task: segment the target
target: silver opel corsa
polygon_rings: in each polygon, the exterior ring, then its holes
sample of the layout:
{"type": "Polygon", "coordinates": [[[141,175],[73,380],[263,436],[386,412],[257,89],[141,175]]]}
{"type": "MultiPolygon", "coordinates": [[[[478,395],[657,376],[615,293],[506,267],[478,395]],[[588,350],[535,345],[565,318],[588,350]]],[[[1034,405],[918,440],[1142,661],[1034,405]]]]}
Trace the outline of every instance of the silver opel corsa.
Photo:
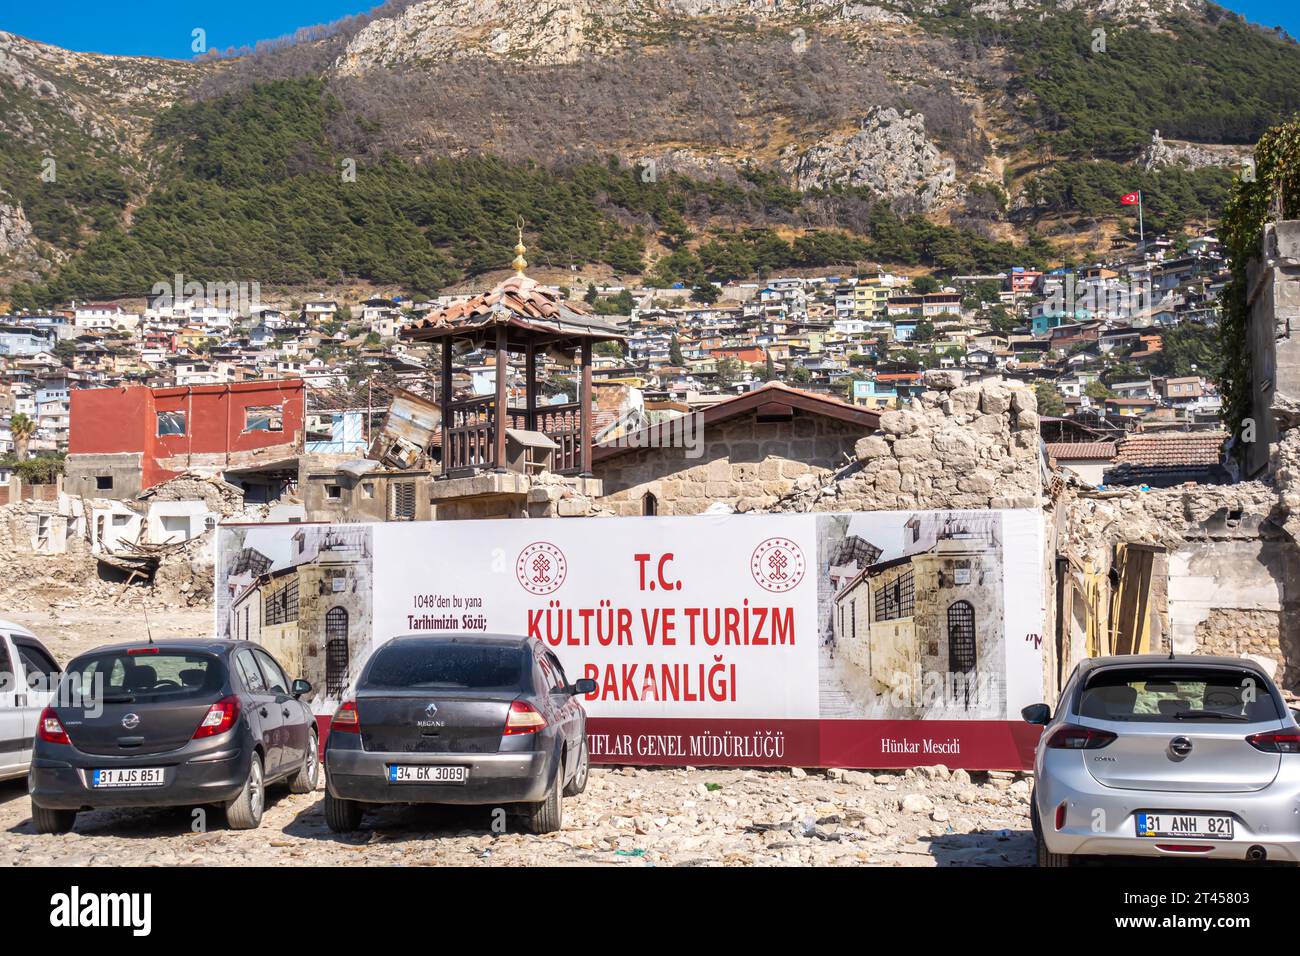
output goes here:
{"type": "Polygon", "coordinates": [[[1044,727],[1036,752],[1032,820],[1040,866],[1069,866],[1077,857],[1111,855],[1300,863],[1300,729],[1271,678],[1252,661],[1240,658],[1142,655],[1088,659],[1077,666],[1062,694],[1058,712],[1054,716],[1047,704],[1034,704],[1021,711],[1024,720],[1044,727]]]}

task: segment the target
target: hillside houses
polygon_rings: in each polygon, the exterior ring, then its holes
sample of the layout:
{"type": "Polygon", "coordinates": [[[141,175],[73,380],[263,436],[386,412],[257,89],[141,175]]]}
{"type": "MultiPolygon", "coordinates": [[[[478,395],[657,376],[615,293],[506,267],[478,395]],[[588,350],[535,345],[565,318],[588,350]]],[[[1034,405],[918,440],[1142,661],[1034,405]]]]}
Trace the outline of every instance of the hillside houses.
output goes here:
{"type": "MultiPolygon", "coordinates": [[[[932,278],[882,271],[820,276],[790,275],[717,284],[713,302],[696,301],[698,290],[616,286],[586,290],[586,306],[620,329],[624,339],[593,355],[592,375],[638,389],[644,403],[695,409],[775,380],[874,410],[898,407],[919,394],[925,369],[953,369],[966,379],[1009,378],[1036,387],[1058,417],[1128,434],[1154,428],[1215,429],[1220,405],[1211,370],[1188,358],[1215,352],[1185,345],[1211,342],[1226,270],[1216,237],[1209,233],[1179,242],[1151,240],[1102,262],[1044,271],[1009,262],[1000,272],[932,278]],[[1185,343],[1169,352],[1166,341],[1185,343]]],[[[67,448],[68,393],[95,387],[202,387],[291,377],[306,381],[308,410],[362,409],[374,425],[387,407],[391,385],[435,392],[428,348],[402,340],[402,331],[438,312],[473,300],[465,291],[417,300],[397,292],[348,301],[335,296],[265,303],[187,293],[111,303],[73,303],[41,314],[0,315],[0,404],[8,417],[22,413],[37,420],[31,451],[57,453],[67,448]],[[363,382],[386,382],[378,391],[363,382]]],[[[454,380],[480,395],[496,377],[491,355],[458,354],[454,380]]],[[[574,398],[573,369],[554,356],[544,355],[537,371],[554,382],[555,401],[574,398]]],[[[1090,433],[1077,457],[1059,447],[1057,461],[1090,461],[1099,441],[1090,433]]]]}

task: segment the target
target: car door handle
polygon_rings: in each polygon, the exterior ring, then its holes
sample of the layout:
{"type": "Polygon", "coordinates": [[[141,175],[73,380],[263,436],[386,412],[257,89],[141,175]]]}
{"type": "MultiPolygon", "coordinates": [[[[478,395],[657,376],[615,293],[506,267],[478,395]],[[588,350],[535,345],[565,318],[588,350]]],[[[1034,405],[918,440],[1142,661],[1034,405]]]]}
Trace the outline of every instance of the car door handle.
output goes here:
{"type": "Polygon", "coordinates": [[[27,706],[28,698],[26,694],[15,694],[15,707],[23,707],[27,706]]]}

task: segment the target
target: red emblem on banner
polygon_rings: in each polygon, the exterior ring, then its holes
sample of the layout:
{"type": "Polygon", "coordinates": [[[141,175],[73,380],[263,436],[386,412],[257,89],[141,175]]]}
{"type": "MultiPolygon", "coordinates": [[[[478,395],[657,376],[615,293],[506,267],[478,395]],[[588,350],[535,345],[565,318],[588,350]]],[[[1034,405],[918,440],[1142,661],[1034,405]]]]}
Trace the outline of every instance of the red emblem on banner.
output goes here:
{"type": "Polygon", "coordinates": [[[801,549],[791,539],[775,537],[761,542],[754,551],[750,563],[751,571],[756,582],[767,591],[779,593],[791,590],[802,581],[805,571],[805,562],[801,549]]]}
{"type": "Polygon", "coordinates": [[[520,584],[531,593],[539,595],[549,594],[557,590],[565,581],[567,574],[567,562],[564,555],[557,546],[546,542],[538,542],[530,545],[521,551],[516,563],[516,573],[520,584]]]}

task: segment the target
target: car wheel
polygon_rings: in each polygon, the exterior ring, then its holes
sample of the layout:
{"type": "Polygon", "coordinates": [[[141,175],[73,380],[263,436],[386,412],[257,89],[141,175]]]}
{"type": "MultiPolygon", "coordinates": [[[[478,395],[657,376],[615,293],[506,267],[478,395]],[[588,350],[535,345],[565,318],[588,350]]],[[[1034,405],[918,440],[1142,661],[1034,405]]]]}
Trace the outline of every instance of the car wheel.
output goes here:
{"type": "Polygon", "coordinates": [[[584,737],[573,779],[563,790],[563,796],[572,797],[581,794],[586,788],[589,775],[589,758],[587,742],[584,737]]]}
{"type": "Polygon", "coordinates": [[[319,749],[317,733],[313,732],[309,734],[307,751],[303,764],[297,773],[291,778],[289,786],[290,792],[299,794],[313,792],[317,787],[319,772],[319,749]]]}
{"type": "Polygon", "coordinates": [[[541,802],[529,805],[526,815],[526,825],[529,832],[536,834],[541,834],[560,831],[562,824],[562,766],[556,768],[553,782],[547,797],[541,802]]]}
{"type": "Polygon", "coordinates": [[[260,824],[264,808],[265,788],[261,756],[254,753],[250,761],[249,773],[243,789],[238,797],[226,804],[227,823],[230,828],[238,830],[257,828],[260,824]]]}
{"type": "Polygon", "coordinates": [[[78,811],[72,810],[45,808],[33,803],[32,808],[32,821],[37,834],[50,835],[64,834],[72,831],[78,811]]]}
{"type": "Polygon", "coordinates": [[[1049,850],[1043,837],[1040,818],[1038,813],[1035,790],[1031,794],[1031,820],[1036,852],[1036,866],[1041,867],[1072,867],[1072,858],[1067,854],[1055,853],[1049,850]]]}
{"type": "Polygon", "coordinates": [[[335,798],[327,789],[324,800],[324,815],[329,829],[336,833],[343,833],[355,831],[360,827],[363,815],[362,805],[357,801],[335,798]]]}

